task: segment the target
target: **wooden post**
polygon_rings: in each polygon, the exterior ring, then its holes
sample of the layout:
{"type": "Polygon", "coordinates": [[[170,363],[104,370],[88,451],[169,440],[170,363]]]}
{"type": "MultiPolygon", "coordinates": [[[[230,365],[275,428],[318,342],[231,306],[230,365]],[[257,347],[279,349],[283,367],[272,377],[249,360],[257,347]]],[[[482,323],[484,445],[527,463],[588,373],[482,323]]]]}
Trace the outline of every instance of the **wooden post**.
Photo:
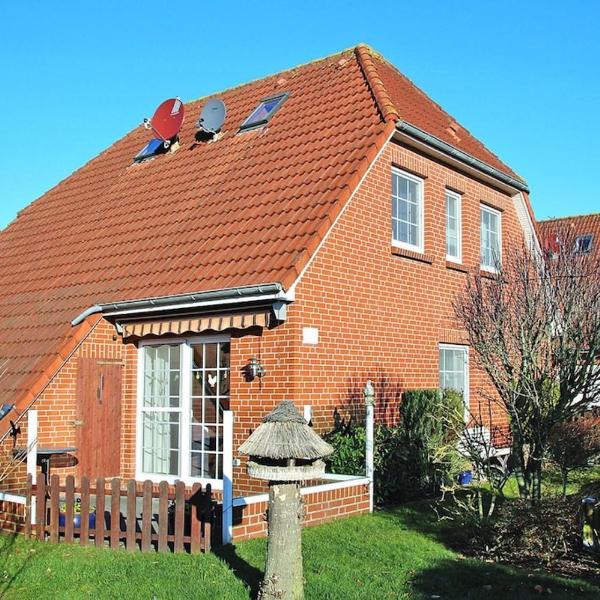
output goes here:
{"type": "Polygon", "coordinates": [[[74,495],[74,476],[69,474],[66,478],[65,507],[65,541],[69,543],[73,543],[74,535],[73,529],[74,525],[73,521],[74,515],[74,506],[75,502],[74,495]]]}
{"type": "Polygon", "coordinates": [[[144,553],[150,551],[151,547],[152,523],[152,503],[153,485],[151,480],[145,480],[143,486],[142,513],[142,528],[141,549],[144,553]]]}
{"type": "Polygon", "coordinates": [[[183,552],[184,548],[184,544],[183,540],[184,534],[185,510],[185,485],[183,481],[177,480],[175,484],[175,527],[174,552],[183,552]]]}
{"type": "Polygon", "coordinates": [[[89,540],[89,519],[90,497],[90,481],[88,477],[85,476],[81,478],[81,495],[80,528],[79,532],[80,540],[79,539],[81,545],[87,545],[89,540]]]}
{"type": "Polygon", "coordinates": [[[201,528],[202,514],[199,501],[199,497],[202,492],[202,487],[199,483],[195,483],[192,488],[191,495],[191,511],[190,540],[190,553],[198,553],[201,549],[201,528]]]}
{"type": "Polygon", "coordinates": [[[127,505],[126,528],[126,547],[127,551],[134,551],[136,547],[136,526],[137,522],[136,507],[136,497],[137,493],[135,480],[132,479],[128,481],[127,490],[127,505]]]}
{"type": "Polygon", "coordinates": [[[212,538],[211,539],[212,531],[212,489],[211,484],[207,484],[206,488],[207,502],[207,511],[204,515],[203,547],[204,552],[207,553],[210,551],[212,538]]]}
{"type": "MultiPolygon", "coordinates": [[[[31,476],[31,484],[35,486],[37,479],[37,450],[38,444],[37,440],[38,434],[38,414],[36,409],[30,409],[27,414],[28,415],[27,432],[27,447],[26,464],[27,474],[31,476]]],[[[36,519],[36,501],[35,497],[32,497],[31,502],[31,523],[35,525],[36,519]]]]}
{"type": "Polygon", "coordinates": [[[223,411],[223,496],[222,519],[222,543],[225,545],[231,543],[233,536],[233,433],[234,415],[233,411],[223,411]]]}
{"type": "Polygon", "coordinates": [[[95,528],[94,532],[95,544],[96,547],[104,547],[105,523],[105,482],[104,478],[97,478],[96,483],[96,507],[95,528]]]}
{"type": "Polygon", "coordinates": [[[50,487],[50,541],[56,544],[59,540],[59,522],[60,504],[59,477],[56,473],[51,476],[50,487]]]}
{"type": "Polygon", "coordinates": [[[43,476],[38,479],[36,486],[36,517],[37,539],[43,541],[45,538],[46,516],[46,492],[45,477],[43,476]]]}
{"type": "Polygon", "coordinates": [[[111,501],[110,524],[110,547],[114,549],[119,547],[120,543],[121,531],[120,506],[120,488],[121,480],[118,478],[113,478],[111,482],[111,501]]]}
{"type": "Polygon", "coordinates": [[[365,457],[365,462],[366,476],[369,480],[369,502],[370,512],[373,512],[374,498],[374,412],[375,394],[371,380],[368,380],[364,389],[364,397],[366,412],[366,416],[365,457]]]}
{"type": "Polygon", "coordinates": [[[164,552],[168,551],[168,483],[165,481],[161,481],[159,485],[159,521],[158,544],[158,552],[164,552]]]}

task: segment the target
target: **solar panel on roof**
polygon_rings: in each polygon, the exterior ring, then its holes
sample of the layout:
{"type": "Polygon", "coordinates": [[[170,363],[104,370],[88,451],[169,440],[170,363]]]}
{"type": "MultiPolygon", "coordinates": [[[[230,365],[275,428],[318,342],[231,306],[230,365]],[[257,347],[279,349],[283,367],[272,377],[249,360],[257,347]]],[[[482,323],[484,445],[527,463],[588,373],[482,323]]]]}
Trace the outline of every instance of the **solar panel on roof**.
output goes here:
{"type": "Polygon", "coordinates": [[[165,145],[163,140],[158,138],[154,138],[149,141],[139,153],[134,157],[134,161],[139,162],[145,159],[156,155],[161,153],[165,151],[165,145]]]}
{"type": "Polygon", "coordinates": [[[0,408],[0,420],[4,418],[13,408],[15,404],[4,403],[0,408]]]}

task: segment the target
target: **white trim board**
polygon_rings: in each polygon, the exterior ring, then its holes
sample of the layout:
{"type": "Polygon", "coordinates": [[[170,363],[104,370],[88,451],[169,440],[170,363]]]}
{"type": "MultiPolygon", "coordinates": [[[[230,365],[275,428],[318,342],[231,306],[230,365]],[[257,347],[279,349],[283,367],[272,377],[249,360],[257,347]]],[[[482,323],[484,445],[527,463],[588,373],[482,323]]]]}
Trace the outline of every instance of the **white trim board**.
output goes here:
{"type": "Polygon", "coordinates": [[[14,494],[7,492],[0,492],[0,501],[10,502],[21,505],[26,505],[26,497],[24,496],[14,494]]]}
{"type": "MultiPolygon", "coordinates": [[[[368,485],[370,482],[368,478],[363,476],[339,475],[331,474],[327,474],[324,480],[333,479],[337,480],[329,483],[321,484],[314,486],[301,487],[301,495],[305,496],[319,493],[363,485],[368,485]]],[[[269,501],[269,497],[268,493],[242,497],[237,497],[233,499],[233,507],[241,507],[269,501]]]]}

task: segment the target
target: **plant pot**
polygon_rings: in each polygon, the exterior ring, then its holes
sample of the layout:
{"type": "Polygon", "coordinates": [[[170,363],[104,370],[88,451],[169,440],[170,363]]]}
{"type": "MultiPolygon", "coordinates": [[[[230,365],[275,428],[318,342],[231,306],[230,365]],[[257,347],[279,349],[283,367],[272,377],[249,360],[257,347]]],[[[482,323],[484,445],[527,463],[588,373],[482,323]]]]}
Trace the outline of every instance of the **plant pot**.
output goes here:
{"type": "MultiPolygon", "coordinates": [[[[91,512],[88,516],[89,529],[94,529],[96,524],[96,514],[91,512]]],[[[74,528],[81,528],[81,514],[75,514],[73,517],[73,524],[74,528]]],[[[66,514],[61,512],[59,515],[59,527],[65,527],[66,521],[66,514]]]]}
{"type": "Polygon", "coordinates": [[[459,473],[458,477],[458,481],[459,485],[467,485],[471,483],[473,479],[473,474],[471,470],[467,470],[460,473],[459,473]]]}

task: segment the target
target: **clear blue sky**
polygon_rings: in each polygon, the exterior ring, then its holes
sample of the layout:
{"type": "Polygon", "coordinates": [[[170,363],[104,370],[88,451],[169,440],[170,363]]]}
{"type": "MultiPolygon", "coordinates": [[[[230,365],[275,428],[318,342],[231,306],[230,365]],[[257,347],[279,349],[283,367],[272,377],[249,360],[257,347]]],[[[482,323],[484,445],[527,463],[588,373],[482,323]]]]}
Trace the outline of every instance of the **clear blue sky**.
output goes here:
{"type": "Polygon", "coordinates": [[[529,182],[537,218],[600,211],[600,196],[596,179],[600,163],[600,3],[593,1],[444,1],[368,0],[337,2],[329,0],[269,3],[264,10],[255,2],[119,2],[104,0],[97,2],[2,2],[0,9],[0,228],[5,226],[19,210],[150,115],[161,100],[177,95],[189,100],[341,50],[362,41],[374,46],[529,182]]]}

